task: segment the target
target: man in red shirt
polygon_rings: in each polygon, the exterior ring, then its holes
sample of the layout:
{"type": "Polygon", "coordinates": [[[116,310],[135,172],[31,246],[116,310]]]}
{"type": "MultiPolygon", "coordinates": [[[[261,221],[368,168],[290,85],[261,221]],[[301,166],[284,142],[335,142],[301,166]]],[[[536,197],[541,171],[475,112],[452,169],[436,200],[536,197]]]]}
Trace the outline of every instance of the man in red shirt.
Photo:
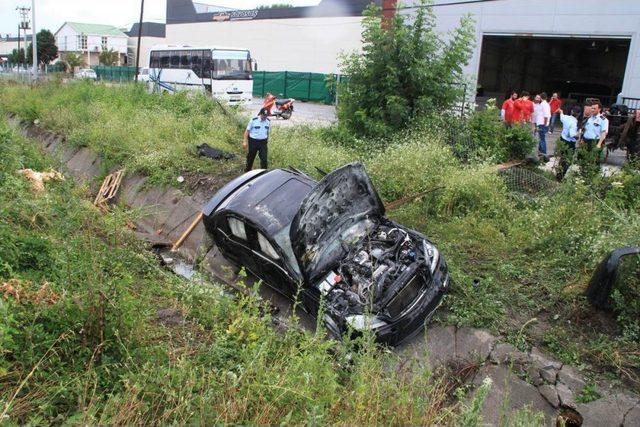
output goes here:
{"type": "Polygon", "coordinates": [[[533,102],[529,100],[530,94],[526,91],[522,91],[520,98],[514,101],[514,110],[516,121],[522,124],[531,123],[531,117],[534,110],[534,106],[533,102]]]}
{"type": "Polygon", "coordinates": [[[516,92],[512,90],[510,97],[505,100],[502,105],[501,112],[501,118],[504,122],[507,127],[511,127],[517,120],[515,113],[515,101],[517,100],[518,96],[516,92]]]}
{"type": "Polygon", "coordinates": [[[551,100],[549,101],[551,112],[551,118],[549,128],[549,133],[553,133],[555,125],[560,113],[559,111],[562,106],[562,101],[559,97],[558,93],[553,93],[551,100]]]}

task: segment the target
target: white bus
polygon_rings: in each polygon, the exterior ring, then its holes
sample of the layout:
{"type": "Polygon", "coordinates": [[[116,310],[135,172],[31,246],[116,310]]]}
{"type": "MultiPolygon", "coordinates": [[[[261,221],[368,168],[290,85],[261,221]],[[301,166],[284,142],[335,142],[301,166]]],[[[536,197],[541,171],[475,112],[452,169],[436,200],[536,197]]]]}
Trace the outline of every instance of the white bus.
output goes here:
{"type": "Polygon", "coordinates": [[[252,66],[253,62],[249,50],[245,49],[213,47],[169,46],[159,46],[151,48],[150,55],[148,78],[148,87],[155,92],[173,92],[185,90],[200,91],[207,93],[216,98],[234,104],[242,104],[251,103],[253,91],[252,66]]]}

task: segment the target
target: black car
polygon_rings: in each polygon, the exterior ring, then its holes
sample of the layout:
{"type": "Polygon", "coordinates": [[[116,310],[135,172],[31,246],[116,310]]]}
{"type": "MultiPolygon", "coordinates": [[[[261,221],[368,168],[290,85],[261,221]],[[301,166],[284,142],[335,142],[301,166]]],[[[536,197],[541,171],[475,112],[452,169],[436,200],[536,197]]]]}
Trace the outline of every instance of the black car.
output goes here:
{"type": "Polygon", "coordinates": [[[298,297],[307,311],[317,316],[322,303],[323,320],[328,329],[338,338],[348,331],[373,330],[379,341],[394,345],[421,329],[438,306],[448,285],[449,277],[445,261],[435,246],[422,234],[404,227],[384,217],[384,206],[361,164],[353,162],[334,171],[317,182],[302,172],[284,169],[251,171],[231,181],[212,198],[203,210],[205,228],[212,236],[223,255],[234,264],[244,267],[278,292],[292,299],[298,297]]]}

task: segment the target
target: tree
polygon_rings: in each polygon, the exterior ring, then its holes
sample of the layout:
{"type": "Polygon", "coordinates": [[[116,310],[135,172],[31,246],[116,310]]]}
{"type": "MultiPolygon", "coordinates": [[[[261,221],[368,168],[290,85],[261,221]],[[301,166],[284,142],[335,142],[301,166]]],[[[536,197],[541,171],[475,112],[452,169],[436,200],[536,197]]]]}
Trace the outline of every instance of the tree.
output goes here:
{"type": "Polygon", "coordinates": [[[82,56],[72,52],[68,52],[63,56],[62,61],[69,72],[73,72],[76,67],[81,67],[85,65],[85,62],[82,56]]]}
{"type": "Polygon", "coordinates": [[[338,115],[341,124],[356,135],[382,136],[406,127],[415,119],[430,111],[441,111],[450,107],[464,95],[463,85],[465,78],[462,71],[470,59],[475,40],[475,31],[472,19],[468,16],[463,18],[455,31],[445,36],[436,32],[435,17],[430,7],[431,1],[423,0],[414,17],[397,13],[389,21],[381,22],[381,8],[372,5],[366,11],[363,23],[363,52],[342,56],[341,66],[347,76],[346,83],[340,85],[338,115]]]}
{"type": "Polygon", "coordinates": [[[114,49],[110,49],[108,50],[104,50],[100,53],[99,58],[99,60],[100,64],[108,66],[112,66],[118,63],[119,57],[119,53],[113,50],[114,49]]]}
{"type": "MultiPolygon", "coordinates": [[[[37,40],[38,60],[39,64],[48,64],[58,57],[58,49],[56,45],[54,35],[48,30],[44,29],[37,33],[36,40],[37,40]]],[[[27,51],[27,59],[30,65],[33,63],[33,49],[32,44],[29,44],[27,51]]]]}
{"type": "Polygon", "coordinates": [[[20,50],[16,49],[13,49],[12,53],[8,56],[8,59],[10,63],[15,65],[24,63],[25,55],[24,49],[22,47],[20,50]]]}

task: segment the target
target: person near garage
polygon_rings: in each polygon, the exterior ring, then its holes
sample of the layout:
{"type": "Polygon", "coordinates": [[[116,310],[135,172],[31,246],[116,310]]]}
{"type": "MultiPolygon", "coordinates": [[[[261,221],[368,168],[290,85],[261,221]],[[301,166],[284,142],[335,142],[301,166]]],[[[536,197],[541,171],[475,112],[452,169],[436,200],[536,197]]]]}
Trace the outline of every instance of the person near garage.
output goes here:
{"type": "Polygon", "coordinates": [[[515,102],[518,98],[518,95],[516,91],[510,91],[509,96],[505,100],[502,105],[501,110],[501,118],[507,128],[512,127],[517,120],[515,112],[515,102]]]}
{"type": "Polygon", "coordinates": [[[563,102],[558,93],[554,92],[549,102],[550,107],[551,111],[551,118],[549,128],[549,133],[553,133],[555,126],[557,121],[560,116],[560,111],[559,111],[562,106],[563,102]]]}
{"type": "Polygon", "coordinates": [[[599,165],[601,154],[609,128],[609,121],[602,113],[602,103],[598,100],[592,100],[590,107],[590,114],[588,118],[584,123],[582,138],[578,152],[578,161],[584,175],[592,175],[599,171],[599,165]]]}

